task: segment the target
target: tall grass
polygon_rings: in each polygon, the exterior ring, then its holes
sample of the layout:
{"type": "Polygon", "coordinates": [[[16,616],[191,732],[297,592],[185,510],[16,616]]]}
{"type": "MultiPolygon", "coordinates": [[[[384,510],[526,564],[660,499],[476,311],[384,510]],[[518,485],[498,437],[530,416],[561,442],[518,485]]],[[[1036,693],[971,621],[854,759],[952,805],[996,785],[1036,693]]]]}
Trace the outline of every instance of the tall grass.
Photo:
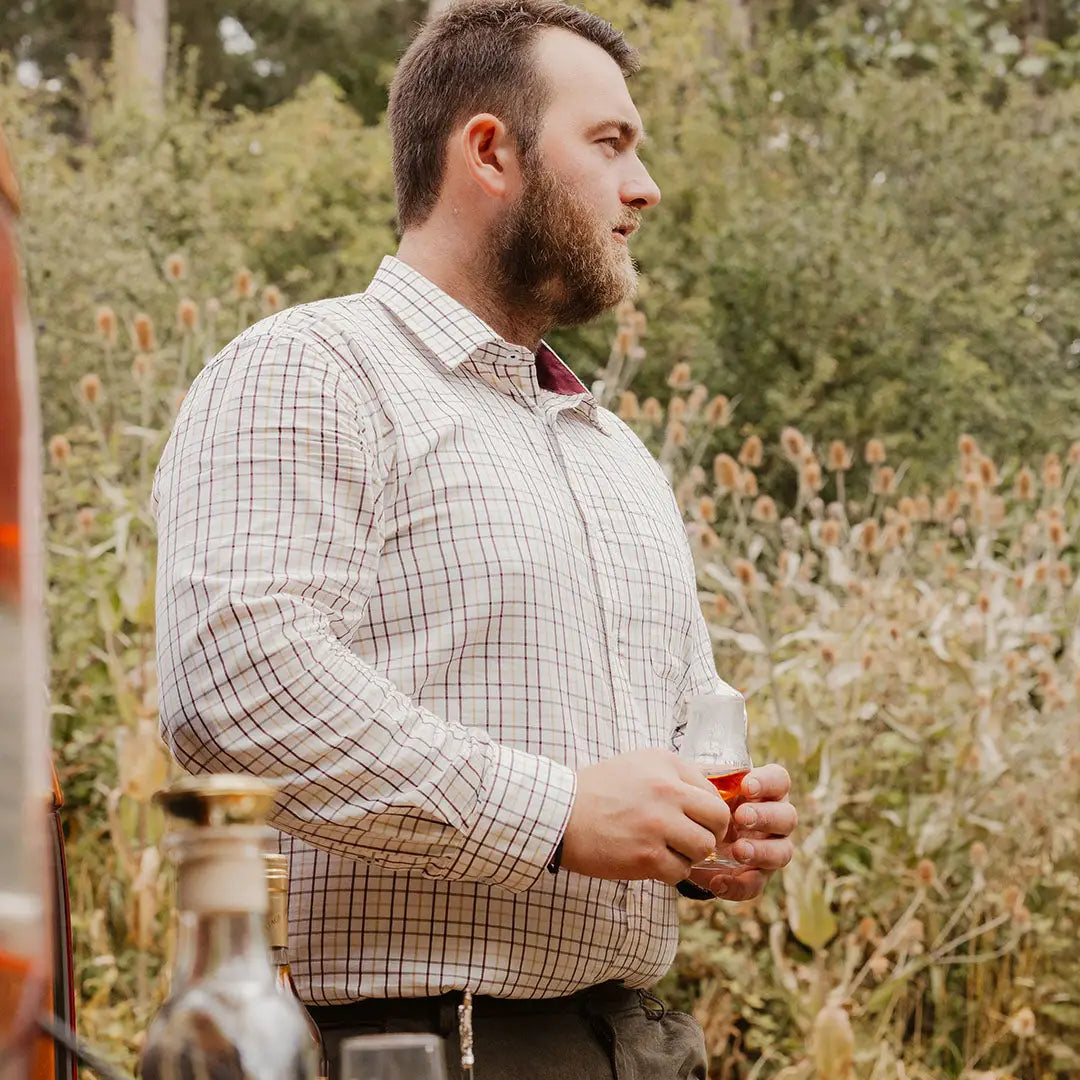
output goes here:
{"type": "MultiPolygon", "coordinates": [[[[685,903],[679,960],[663,986],[670,1000],[693,1011],[705,1026],[716,1078],[1062,1078],[1079,1073],[1080,815],[1080,640],[1075,562],[1080,444],[1029,463],[996,461],[958,431],[956,468],[925,489],[908,490],[906,461],[891,461],[886,441],[816,446],[798,430],[760,431],[739,411],[738,387],[697,384],[684,363],[670,369],[666,399],[639,400],[631,389],[649,338],[645,315],[626,305],[594,392],[641,433],[669,474],[693,546],[701,600],[716,646],[718,670],[748,694],[755,759],[781,761],[792,773],[801,818],[795,863],[756,902],[738,905],[685,903]]],[[[187,385],[209,355],[241,327],[284,302],[279,291],[240,269],[227,296],[203,289],[179,253],[161,267],[172,294],[153,311],[126,305],[87,310],[69,386],[82,419],[50,437],[47,479],[56,754],[68,798],[69,849],[81,1028],[130,1065],[168,978],[171,895],[156,847],[162,824],[148,801],[171,767],[158,740],[153,655],[155,539],[148,504],[153,469],[187,385]]]]}

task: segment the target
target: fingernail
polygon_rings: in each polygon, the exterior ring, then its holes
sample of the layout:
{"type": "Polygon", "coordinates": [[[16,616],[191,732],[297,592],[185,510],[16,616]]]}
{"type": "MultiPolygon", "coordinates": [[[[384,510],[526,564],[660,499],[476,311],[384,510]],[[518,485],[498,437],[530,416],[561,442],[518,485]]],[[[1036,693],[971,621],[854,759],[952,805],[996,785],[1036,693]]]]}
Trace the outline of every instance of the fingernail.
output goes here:
{"type": "Polygon", "coordinates": [[[750,862],[754,857],[754,850],[753,845],[745,841],[740,841],[736,848],[732,850],[737,859],[742,862],[750,862]]]}
{"type": "Polygon", "coordinates": [[[757,813],[752,809],[745,809],[740,816],[746,827],[753,827],[757,822],[757,813]]]}
{"type": "Polygon", "coordinates": [[[722,897],[727,894],[729,887],[729,883],[726,879],[722,879],[718,887],[717,887],[712,890],[715,896],[722,897]]]}
{"type": "Polygon", "coordinates": [[[751,797],[755,797],[761,793],[761,785],[759,781],[755,779],[751,779],[746,782],[745,787],[747,794],[751,797]]]}

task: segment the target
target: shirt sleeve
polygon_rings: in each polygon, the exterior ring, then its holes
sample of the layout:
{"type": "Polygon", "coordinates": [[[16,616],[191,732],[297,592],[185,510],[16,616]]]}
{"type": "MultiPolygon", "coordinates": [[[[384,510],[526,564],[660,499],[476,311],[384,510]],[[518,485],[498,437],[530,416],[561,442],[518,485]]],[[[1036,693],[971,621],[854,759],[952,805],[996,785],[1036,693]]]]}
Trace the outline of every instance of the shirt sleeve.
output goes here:
{"type": "Polygon", "coordinates": [[[575,797],[576,777],[565,765],[494,742],[485,731],[452,723],[421,707],[347,647],[373,593],[383,540],[388,466],[379,450],[361,382],[329,344],[250,332],[235,341],[201,373],[186,397],[155,477],[153,500],[158,525],[157,638],[162,733],[177,759],[192,772],[245,772],[273,779],[280,787],[271,824],[338,855],[438,878],[475,881],[519,892],[537,882],[565,829],[575,797]]]}

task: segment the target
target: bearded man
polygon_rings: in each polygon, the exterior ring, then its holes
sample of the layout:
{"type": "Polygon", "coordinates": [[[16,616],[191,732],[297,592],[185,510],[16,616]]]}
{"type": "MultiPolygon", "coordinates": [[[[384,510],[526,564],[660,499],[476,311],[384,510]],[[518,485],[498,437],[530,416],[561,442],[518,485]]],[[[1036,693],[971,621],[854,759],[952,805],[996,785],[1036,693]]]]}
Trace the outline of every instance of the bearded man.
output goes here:
{"type": "Polygon", "coordinates": [[[734,847],[743,869],[690,871],[727,834],[730,814],[701,771],[676,755],[675,719],[687,695],[731,692],[717,675],[683,523],[665,475],[631,430],[601,406],[542,338],[551,328],[581,323],[634,296],[636,276],[627,243],[661,194],[639,157],[643,124],[625,85],[637,56],[610,24],[556,0],[484,0],[453,7],[422,29],[399,64],[388,110],[402,243],[362,293],[298,306],[248,328],[205,367],[188,393],[157,473],[159,673],[164,734],[190,771],[242,771],[272,778],[281,786],[273,820],[292,865],[290,936],[297,982],[329,1045],[366,1031],[430,1030],[449,1038],[451,1075],[458,1076],[456,1008],[466,991],[475,996],[475,1053],[481,1078],[704,1077],[702,1030],[646,993],[672,962],[676,945],[676,884],[742,901],[792,857],[788,774],[775,764],[751,772],[735,820],[751,833],[734,847]]]}

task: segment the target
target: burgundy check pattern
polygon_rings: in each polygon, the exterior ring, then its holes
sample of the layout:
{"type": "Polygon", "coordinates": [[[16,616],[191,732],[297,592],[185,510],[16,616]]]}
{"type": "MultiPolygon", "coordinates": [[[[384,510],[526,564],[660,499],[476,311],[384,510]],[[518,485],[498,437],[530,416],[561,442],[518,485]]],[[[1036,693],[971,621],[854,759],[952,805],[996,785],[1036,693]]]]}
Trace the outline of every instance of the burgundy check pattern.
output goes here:
{"type": "Polygon", "coordinates": [[[535,354],[500,338],[484,322],[401,261],[387,256],[366,292],[288,309],[246,330],[204,368],[186,397],[155,477],[154,503],[159,526],[158,657],[163,732],[179,761],[191,771],[243,771],[273,778],[282,786],[273,820],[291,862],[290,941],[300,993],[312,1003],[433,995],[455,988],[508,997],[555,997],[613,978],[644,987],[660,977],[673,959],[677,935],[674,889],[658,882],[611,882],[545,869],[570,817],[577,768],[638,747],[674,745],[673,717],[683,695],[720,689],[681,515],[661,469],[628,426],[604,409],[546,345],[535,354]]]}

